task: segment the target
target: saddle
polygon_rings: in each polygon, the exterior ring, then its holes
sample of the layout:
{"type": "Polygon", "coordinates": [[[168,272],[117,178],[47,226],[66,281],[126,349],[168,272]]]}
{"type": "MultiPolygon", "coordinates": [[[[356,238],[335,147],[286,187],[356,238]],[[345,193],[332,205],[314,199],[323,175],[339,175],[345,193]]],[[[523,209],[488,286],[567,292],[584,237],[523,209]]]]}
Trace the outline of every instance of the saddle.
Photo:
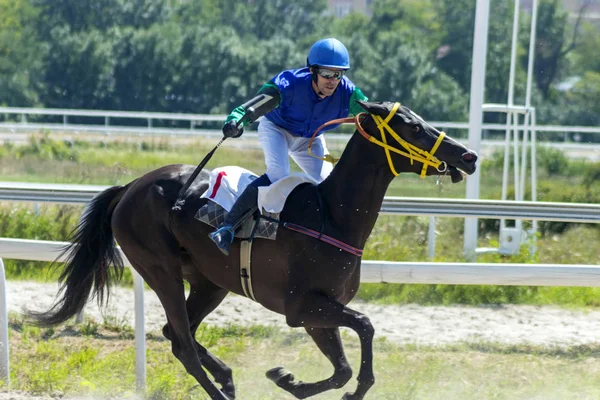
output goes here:
{"type": "MultiPolygon", "coordinates": [[[[263,215],[269,219],[261,218],[257,210],[255,213],[248,215],[235,232],[235,238],[251,240],[251,238],[261,238],[275,240],[277,232],[279,213],[264,213],[263,215]]],[[[215,228],[223,222],[228,212],[224,207],[214,201],[209,199],[207,203],[198,210],[195,216],[196,219],[209,225],[215,228]]]]}
{"type": "MultiPolygon", "coordinates": [[[[268,186],[259,187],[257,211],[246,218],[235,232],[235,237],[242,239],[240,247],[240,276],[242,289],[245,296],[257,302],[253,291],[251,265],[252,243],[254,238],[261,238],[275,240],[278,228],[280,224],[289,229],[312,237],[330,244],[359,257],[363,254],[361,250],[348,245],[334,238],[293,223],[279,221],[279,215],[283,209],[286,200],[291,191],[299,185],[305,183],[318,184],[306,174],[294,173],[268,186]]],[[[211,173],[209,179],[209,187],[200,197],[208,199],[207,203],[199,208],[194,218],[213,227],[217,227],[224,219],[227,213],[248,184],[257,178],[256,174],[242,168],[233,166],[214,169],[211,173]]]]}
{"type": "MultiPolygon", "coordinates": [[[[307,182],[317,184],[308,175],[300,173],[293,173],[269,186],[259,187],[258,202],[258,210],[245,219],[235,233],[236,238],[250,240],[257,238],[275,240],[279,224],[279,215],[290,192],[298,185],[307,182]]],[[[252,181],[259,176],[250,171],[236,166],[226,166],[212,170],[209,179],[209,187],[201,196],[209,201],[199,209],[195,215],[196,219],[215,228],[223,221],[237,198],[252,181]]]]}

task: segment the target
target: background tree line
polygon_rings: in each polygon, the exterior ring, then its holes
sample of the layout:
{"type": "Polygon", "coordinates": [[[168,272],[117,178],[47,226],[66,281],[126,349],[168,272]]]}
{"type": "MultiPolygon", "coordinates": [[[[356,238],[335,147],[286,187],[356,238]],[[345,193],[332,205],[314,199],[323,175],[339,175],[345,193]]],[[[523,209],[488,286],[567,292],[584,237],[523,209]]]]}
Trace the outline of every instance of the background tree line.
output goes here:
{"type": "MultiPolygon", "coordinates": [[[[309,46],[320,37],[335,36],[345,43],[351,54],[352,68],[348,76],[373,100],[399,100],[430,120],[467,120],[475,10],[475,0],[373,0],[371,16],[355,13],[339,19],[326,14],[327,0],[169,0],[0,0],[0,105],[12,106],[204,113],[226,113],[246,100],[279,70],[304,66],[309,46]]],[[[581,20],[569,20],[560,0],[541,0],[538,14],[533,102],[538,111],[538,123],[574,125],[600,125],[600,35],[598,27],[581,20]],[[562,89],[558,84],[569,79],[573,84],[562,89]]],[[[507,103],[514,2],[491,0],[485,102],[507,103]]],[[[515,104],[524,104],[530,15],[522,12],[515,93],[515,104]]]]}

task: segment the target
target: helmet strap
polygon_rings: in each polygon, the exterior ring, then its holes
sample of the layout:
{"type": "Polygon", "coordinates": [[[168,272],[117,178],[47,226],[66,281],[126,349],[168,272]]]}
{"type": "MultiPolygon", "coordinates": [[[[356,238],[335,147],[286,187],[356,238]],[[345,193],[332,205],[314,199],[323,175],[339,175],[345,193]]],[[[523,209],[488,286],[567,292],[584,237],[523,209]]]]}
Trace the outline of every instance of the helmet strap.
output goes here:
{"type": "Polygon", "coordinates": [[[312,71],[312,80],[316,85],[318,82],[318,75],[316,71],[317,67],[315,66],[310,66],[310,67],[312,71]]]}

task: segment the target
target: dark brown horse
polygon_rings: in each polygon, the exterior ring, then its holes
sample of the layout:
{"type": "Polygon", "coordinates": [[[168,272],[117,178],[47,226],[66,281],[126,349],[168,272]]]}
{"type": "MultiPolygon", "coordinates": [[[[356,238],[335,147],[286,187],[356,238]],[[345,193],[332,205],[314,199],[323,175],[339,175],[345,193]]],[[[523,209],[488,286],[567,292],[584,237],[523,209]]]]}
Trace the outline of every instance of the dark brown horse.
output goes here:
{"type": "MultiPolygon", "coordinates": [[[[69,258],[61,277],[62,298],[47,313],[30,313],[38,324],[48,326],[64,322],[82,310],[90,294],[96,295],[100,301],[108,296],[109,285],[120,278],[123,263],[115,246],[116,240],[135,269],[157,294],[165,310],[168,322],[163,329],[164,335],[171,341],[173,354],[213,399],[234,399],[235,395],[231,369],[195,340],[195,332],[204,318],[218,306],[229,292],[243,295],[239,266],[240,240],[234,241],[229,258],[222,254],[206,235],[214,229],[195,219],[194,215],[205,202],[200,196],[207,188],[208,173],[202,172],[187,192],[184,205],[180,211],[171,210],[181,189],[194,170],[194,166],[170,165],[150,172],[125,186],[115,186],[100,193],[88,206],[74,234],[68,252],[69,258]],[[183,280],[189,281],[190,291],[186,301],[183,280]],[[207,376],[211,374],[220,388],[207,376]]],[[[412,172],[425,175],[451,173],[454,182],[463,178],[457,167],[470,174],[475,171],[476,153],[437,131],[404,106],[387,103],[360,103],[368,114],[362,119],[330,176],[319,185],[305,184],[299,186],[290,194],[280,215],[280,221],[296,224],[336,239],[351,248],[362,250],[375,224],[387,187],[398,172],[412,172]]],[[[268,309],[284,315],[289,326],[304,328],[334,367],[333,375],[318,382],[308,383],[299,381],[281,367],[269,370],[266,375],[278,386],[300,399],[346,385],[353,373],[344,354],[338,327],[347,327],[357,332],[361,345],[361,360],[356,391],[344,394],[344,399],[362,399],[375,381],[372,368],[372,341],[375,331],[367,317],[346,306],[359,288],[361,257],[324,241],[280,226],[276,240],[254,240],[252,262],[253,290],[258,302],[268,309]]]]}

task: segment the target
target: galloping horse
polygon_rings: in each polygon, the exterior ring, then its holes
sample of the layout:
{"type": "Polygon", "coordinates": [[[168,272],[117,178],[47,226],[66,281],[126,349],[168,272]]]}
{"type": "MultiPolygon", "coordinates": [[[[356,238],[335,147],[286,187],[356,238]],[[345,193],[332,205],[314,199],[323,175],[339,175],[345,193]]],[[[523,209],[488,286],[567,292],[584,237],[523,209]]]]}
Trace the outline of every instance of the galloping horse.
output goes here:
{"type": "MultiPolygon", "coordinates": [[[[462,180],[459,169],[471,175],[476,169],[477,154],[426,123],[421,117],[397,103],[360,102],[366,112],[353,119],[357,128],[330,176],[320,184],[302,183],[291,192],[280,215],[280,227],[275,240],[254,240],[252,257],[253,293],[257,301],[268,309],[284,315],[289,326],[304,328],[334,367],[334,375],[314,383],[298,382],[291,373],[280,367],[269,370],[266,374],[275,384],[298,398],[304,398],[345,385],[353,375],[341,343],[339,327],[348,327],[357,333],[361,346],[361,360],[356,391],[344,395],[343,399],[362,399],[375,381],[372,368],[372,344],[374,329],[368,318],[346,306],[355,295],[359,287],[362,250],[374,226],[386,191],[393,178],[401,172],[413,172],[423,176],[451,173],[453,183],[462,180]]],[[[96,196],[87,207],[66,251],[68,258],[61,276],[61,297],[48,312],[29,314],[39,325],[50,326],[65,322],[82,310],[91,293],[101,302],[108,296],[109,285],[121,278],[123,263],[115,244],[115,238],[134,268],[157,294],[165,310],[168,322],[163,329],[164,336],[171,341],[173,354],[213,399],[227,400],[236,398],[231,369],[195,340],[195,333],[202,320],[218,306],[229,292],[244,295],[240,274],[240,240],[234,241],[229,258],[220,252],[207,236],[213,228],[195,219],[194,215],[207,200],[199,197],[208,188],[208,174],[204,170],[187,190],[182,208],[176,212],[173,208],[181,189],[194,170],[192,165],[169,165],[150,172],[126,185],[111,187],[96,196]],[[189,297],[185,298],[184,280],[190,283],[189,297]],[[208,377],[206,371],[211,374],[220,388],[208,377]]]]}

